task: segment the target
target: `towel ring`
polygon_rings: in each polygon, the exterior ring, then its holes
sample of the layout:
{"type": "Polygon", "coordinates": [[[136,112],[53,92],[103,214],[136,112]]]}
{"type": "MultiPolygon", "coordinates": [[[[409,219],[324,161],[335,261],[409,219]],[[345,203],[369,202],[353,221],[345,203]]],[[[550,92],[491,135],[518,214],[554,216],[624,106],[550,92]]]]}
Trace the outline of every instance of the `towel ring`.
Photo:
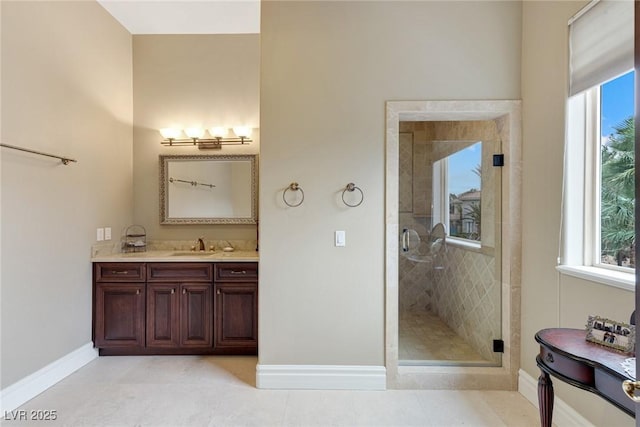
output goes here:
{"type": "Polygon", "coordinates": [[[364,197],[363,191],[353,183],[348,183],[342,193],[342,200],[345,205],[349,207],[356,207],[362,204],[364,197]],[[345,199],[345,194],[347,191],[352,192],[356,190],[360,191],[360,200],[358,203],[354,204],[349,204],[345,199]]]}
{"type": "Polygon", "coordinates": [[[287,206],[292,207],[297,207],[301,205],[303,203],[304,199],[304,192],[297,182],[292,182],[283,192],[283,201],[287,206]],[[286,194],[288,190],[295,191],[300,191],[302,196],[300,201],[296,204],[292,204],[287,201],[286,198],[286,194]]]}

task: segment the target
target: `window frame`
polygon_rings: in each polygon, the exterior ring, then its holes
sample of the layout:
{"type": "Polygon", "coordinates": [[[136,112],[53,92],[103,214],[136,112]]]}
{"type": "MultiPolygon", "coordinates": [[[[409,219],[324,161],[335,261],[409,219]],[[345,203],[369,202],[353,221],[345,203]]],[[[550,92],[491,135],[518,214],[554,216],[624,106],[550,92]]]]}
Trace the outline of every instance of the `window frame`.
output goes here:
{"type": "Polygon", "coordinates": [[[635,269],[601,263],[601,103],[601,87],[606,81],[569,98],[567,102],[567,135],[565,147],[565,162],[563,192],[562,252],[558,260],[558,271],[576,277],[628,290],[635,290],[635,269]]]}
{"type": "MultiPolygon", "coordinates": [[[[467,239],[462,237],[452,236],[450,233],[450,210],[449,187],[449,159],[454,153],[439,160],[433,162],[432,192],[433,202],[432,216],[433,214],[433,224],[441,223],[445,225],[445,229],[447,234],[447,242],[462,247],[474,250],[479,250],[482,246],[482,234],[479,240],[467,239]]],[[[483,141],[479,140],[475,143],[480,143],[483,141]]]]}

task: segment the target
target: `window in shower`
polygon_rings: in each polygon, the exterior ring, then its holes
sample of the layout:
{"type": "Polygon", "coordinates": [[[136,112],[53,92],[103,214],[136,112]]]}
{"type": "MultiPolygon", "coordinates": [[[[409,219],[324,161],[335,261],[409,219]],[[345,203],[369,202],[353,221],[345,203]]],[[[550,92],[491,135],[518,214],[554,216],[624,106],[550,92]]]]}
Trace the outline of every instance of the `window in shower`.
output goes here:
{"type": "Polygon", "coordinates": [[[436,218],[435,223],[441,222],[447,226],[448,236],[477,242],[481,241],[481,234],[482,156],[482,142],[446,141],[450,150],[458,150],[434,162],[433,172],[434,194],[434,210],[436,218]]]}

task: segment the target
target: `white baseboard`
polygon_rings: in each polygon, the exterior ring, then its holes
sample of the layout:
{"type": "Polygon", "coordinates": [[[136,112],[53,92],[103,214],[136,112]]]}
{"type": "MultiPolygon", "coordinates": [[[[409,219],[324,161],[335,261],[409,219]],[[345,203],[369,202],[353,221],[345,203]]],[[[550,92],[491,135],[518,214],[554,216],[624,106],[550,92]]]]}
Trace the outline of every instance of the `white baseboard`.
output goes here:
{"type": "Polygon", "coordinates": [[[86,344],[37,371],[0,391],[0,411],[11,411],[19,407],[91,361],[98,357],[98,350],[93,348],[93,343],[90,342],[86,344]]]}
{"type": "MultiPolygon", "coordinates": [[[[558,427],[594,427],[594,425],[576,411],[570,406],[560,399],[556,397],[554,398],[553,423],[558,427]]],[[[518,391],[537,408],[539,408],[537,391],[538,381],[520,368],[518,382],[518,391]]]]}
{"type": "Polygon", "coordinates": [[[302,389],[325,390],[386,390],[386,368],[382,366],[351,366],[329,365],[264,365],[258,364],[256,368],[256,387],[262,389],[302,389]]]}

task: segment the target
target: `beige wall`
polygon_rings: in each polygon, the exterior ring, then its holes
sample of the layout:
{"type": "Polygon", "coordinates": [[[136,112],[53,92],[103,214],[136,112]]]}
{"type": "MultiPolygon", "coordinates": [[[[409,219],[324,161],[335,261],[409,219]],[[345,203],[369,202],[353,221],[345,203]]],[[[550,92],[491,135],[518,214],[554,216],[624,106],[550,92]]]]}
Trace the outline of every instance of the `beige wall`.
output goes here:
{"type": "MultiPolygon", "coordinates": [[[[589,314],[597,314],[613,319],[627,321],[634,306],[633,293],[583,280],[559,275],[555,270],[559,235],[565,108],[567,89],[567,22],[586,2],[543,2],[527,1],[523,7],[523,51],[522,74],[523,122],[523,240],[522,301],[522,368],[536,379],[539,373],[534,360],[539,348],[533,337],[539,329],[551,327],[583,328],[589,314]]],[[[633,426],[633,419],[593,394],[555,382],[557,395],[596,425],[633,426]]]]}
{"type": "Polygon", "coordinates": [[[520,95],[520,31],[521,5],[517,2],[263,2],[262,7],[261,168],[260,364],[384,365],[384,194],[385,100],[492,99],[518,99],[520,95]],[[297,208],[288,208],[282,204],[282,190],[294,180],[305,190],[305,203],[297,208]],[[357,208],[345,208],[340,199],[341,190],[349,182],[354,182],[364,191],[365,201],[357,208]],[[346,230],[346,248],[333,247],[333,231],[346,230]]]}
{"type": "Polygon", "coordinates": [[[111,226],[115,234],[131,221],[132,201],[132,92],[131,35],[96,2],[20,2],[2,1],[2,82],[2,142],[75,158],[79,162],[65,166],[55,160],[2,148],[2,230],[1,371],[3,388],[91,341],[91,245],[95,243],[97,227],[111,226]]]}
{"type": "Polygon", "coordinates": [[[259,152],[259,130],[260,40],[257,34],[237,35],[133,35],[134,108],[134,221],[146,228],[149,239],[192,240],[204,235],[205,240],[255,240],[257,226],[250,225],[160,225],[159,212],[159,154],[255,154],[259,152]],[[158,129],[166,127],[186,128],[196,126],[206,128],[219,125],[231,127],[240,123],[254,128],[253,142],[243,146],[225,146],[220,150],[199,150],[193,146],[181,147],[165,147],[160,144],[161,138],[158,129]]]}

